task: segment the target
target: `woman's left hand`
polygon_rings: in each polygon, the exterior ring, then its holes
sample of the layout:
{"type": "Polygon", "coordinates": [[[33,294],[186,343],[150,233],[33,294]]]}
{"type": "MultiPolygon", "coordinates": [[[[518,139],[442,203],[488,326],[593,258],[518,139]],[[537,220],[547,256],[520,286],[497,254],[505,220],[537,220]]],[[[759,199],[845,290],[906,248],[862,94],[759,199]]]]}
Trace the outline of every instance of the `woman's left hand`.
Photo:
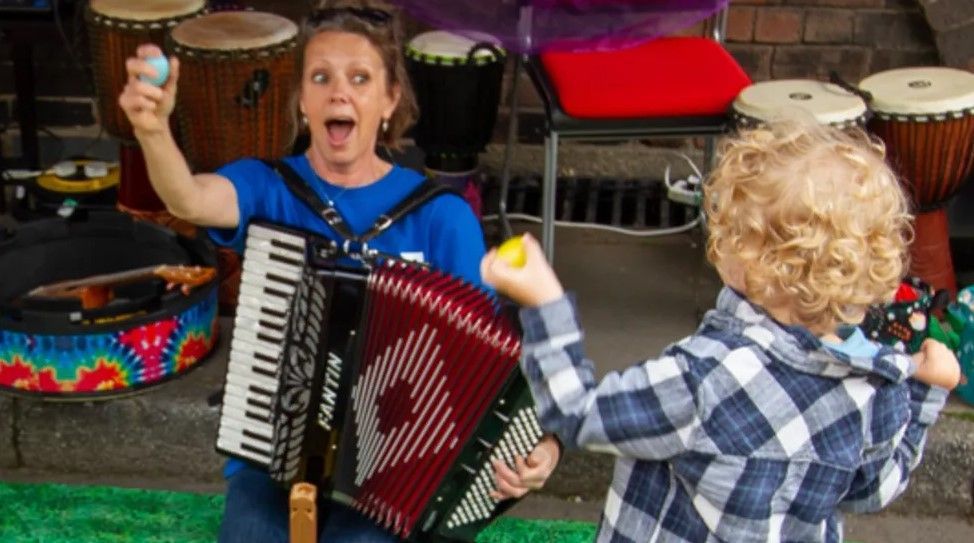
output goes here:
{"type": "Polygon", "coordinates": [[[520,456],[515,457],[515,464],[516,470],[510,468],[503,461],[496,459],[491,460],[495,471],[495,479],[497,487],[490,494],[493,499],[500,501],[510,498],[519,498],[525,495],[528,491],[541,489],[557,465],[560,455],[560,448],[554,436],[550,434],[545,434],[526,459],[520,456]]]}

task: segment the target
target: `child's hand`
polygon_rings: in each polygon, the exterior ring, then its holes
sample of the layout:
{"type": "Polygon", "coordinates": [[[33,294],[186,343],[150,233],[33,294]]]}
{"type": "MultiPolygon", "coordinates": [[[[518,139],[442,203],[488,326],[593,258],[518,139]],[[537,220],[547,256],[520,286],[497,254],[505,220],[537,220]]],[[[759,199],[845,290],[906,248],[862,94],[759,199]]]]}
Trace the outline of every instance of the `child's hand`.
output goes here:
{"type": "Polygon", "coordinates": [[[930,385],[934,385],[951,390],[959,384],[961,373],[960,366],[956,357],[950,349],[938,341],[931,339],[926,339],[922,344],[920,350],[912,356],[917,365],[917,370],[913,377],[917,380],[930,385]]]}
{"type": "Polygon", "coordinates": [[[540,246],[536,240],[528,234],[523,234],[523,243],[526,256],[525,264],[521,267],[514,267],[498,256],[496,248],[491,249],[481,261],[481,273],[483,281],[522,306],[538,306],[555,300],[564,295],[563,288],[553,270],[547,262],[540,246]]]}
{"type": "Polygon", "coordinates": [[[550,476],[559,461],[560,449],[556,440],[552,435],[545,435],[531,452],[526,459],[518,455],[515,459],[516,471],[507,466],[504,462],[497,459],[491,460],[495,473],[496,489],[489,492],[492,498],[498,501],[510,498],[520,498],[529,491],[540,489],[550,476]]]}

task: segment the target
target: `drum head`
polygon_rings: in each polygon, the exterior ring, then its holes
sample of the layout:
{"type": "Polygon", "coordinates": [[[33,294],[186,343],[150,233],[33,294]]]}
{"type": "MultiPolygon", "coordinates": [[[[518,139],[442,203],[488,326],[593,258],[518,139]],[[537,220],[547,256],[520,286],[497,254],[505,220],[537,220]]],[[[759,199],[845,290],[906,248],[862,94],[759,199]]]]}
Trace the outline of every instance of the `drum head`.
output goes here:
{"type": "Polygon", "coordinates": [[[89,4],[91,11],[115,19],[121,19],[135,21],[154,21],[189,15],[205,8],[206,0],[158,0],[151,2],[138,2],[130,0],[91,0],[89,4]]]}
{"type": "Polygon", "coordinates": [[[859,87],[873,95],[872,108],[878,113],[909,115],[933,115],[968,111],[974,109],[974,74],[962,70],[943,67],[917,67],[890,70],[871,75],[860,82],[859,87]]]}
{"type": "Polygon", "coordinates": [[[476,39],[445,31],[432,31],[418,34],[408,43],[406,53],[412,59],[431,64],[456,64],[465,63],[470,54],[474,50],[473,59],[476,64],[482,64],[499,60],[503,52],[498,41],[489,35],[478,33],[469,34],[476,39]],[[490,47],[481,47],[474,49],[478,43],[489,44],[494,47],[493,51],[490,47]]]}
{"type": "Polygon", "coordinates": [[[216,51],[259,49],[276,45],[296,37],[298,30],[297,24],[286,18],[272,13],[239,11],[214,13],[183,21],[171,31],[171,37],[176,44],[191,48],[216,51]]]}
{"type": "Polygon", "coordinates": [[[733,109],[740,114],[761,121],[767,121],[776,117],[810,113],[818,123],[825,124],[842,125],[851,124],[864,116],[867,110],[866,104],[860,97],[832,84],[814,80],[804,79],[767,81],[753,84],[744,89],[733,102],[733,109]]]}

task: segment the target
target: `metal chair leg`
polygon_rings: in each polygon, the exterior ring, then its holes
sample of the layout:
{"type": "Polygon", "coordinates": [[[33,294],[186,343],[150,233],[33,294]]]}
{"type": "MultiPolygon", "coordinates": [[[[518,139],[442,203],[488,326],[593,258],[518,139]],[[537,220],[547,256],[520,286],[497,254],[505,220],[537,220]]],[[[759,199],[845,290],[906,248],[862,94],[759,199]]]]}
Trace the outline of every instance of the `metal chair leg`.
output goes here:
{"type": "Polygon", "coordinates": [[[708,175],[713,169],[715,165],[716,153],[717,136],[709,136],[704,139],[703,164],[702,172],[704,176],[708,175]]]}
{"type": "Polygon", "coordinates": [[[557,157],[559,140],[557,132],[551,132],[545,137],[545,157],[544,176],[542,182],[542,247],[550,264],[554,262],[555,203],[557,176],[557,157]]]}
{"type": "Polygon", "coordinates": [[[509,238],[513,235],[510,223],[507,214],[507,202],[509,190],[510,174],[513,151],[513,147],[517,144],[518,122],[518,89],[521,71],[523,70],[524,55],[516,55],[513,70],[509,101],[509,117],[507,139],[504,152],[500,183],[500,192],[498,206],[498,213],[504,239],[509,238]]]}

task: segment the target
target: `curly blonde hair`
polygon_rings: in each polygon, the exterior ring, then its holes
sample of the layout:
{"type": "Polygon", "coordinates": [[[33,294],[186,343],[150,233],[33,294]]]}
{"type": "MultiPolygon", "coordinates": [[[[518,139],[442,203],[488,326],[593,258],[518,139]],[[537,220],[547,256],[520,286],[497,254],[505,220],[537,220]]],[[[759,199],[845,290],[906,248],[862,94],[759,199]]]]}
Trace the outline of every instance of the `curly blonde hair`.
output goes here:
{"type": "Polygon", "coordinates": [[[710,229],[706,256],[720,271],[732,266],[738,271],[738,287],[749,300],[766,308],[785,307],[794,322],[820,334],[833,332],[838,324],[859,324],[869,305],[888,301],[905,273],[912,230],[907,199],[896,177],[884,160],[884,146],[861,130],[841,130],[804,121],[778,120],[724,141],[721,150],[722,157],[705,188],[704,208],[710,229]]]}

